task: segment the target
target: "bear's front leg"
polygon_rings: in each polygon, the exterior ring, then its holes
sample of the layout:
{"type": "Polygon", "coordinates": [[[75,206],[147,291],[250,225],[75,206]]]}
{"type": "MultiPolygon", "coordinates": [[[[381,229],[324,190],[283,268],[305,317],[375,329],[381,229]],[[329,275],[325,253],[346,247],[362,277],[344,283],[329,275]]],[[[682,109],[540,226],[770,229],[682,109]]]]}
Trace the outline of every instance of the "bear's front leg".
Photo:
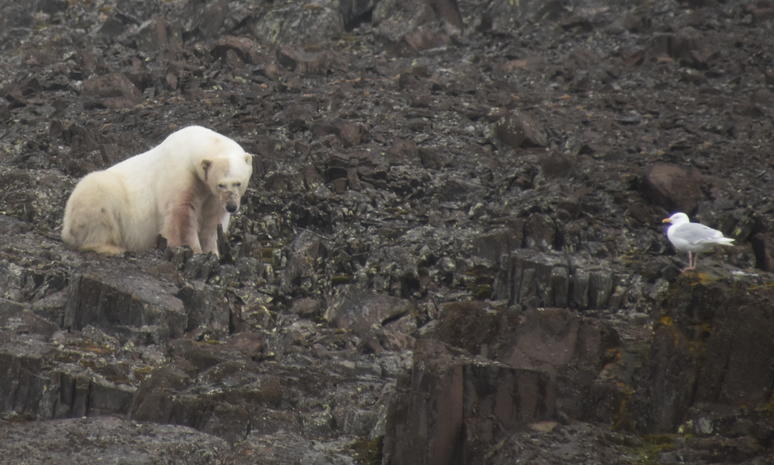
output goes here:
{"type": "Polygon", "coordinates": [[[194,253],[202,253],[202,248],[199,239],[198,233],[199,227],[195,207],[187,203],[175,205],[164,218],[164,224],[161,233],[166,239],[169,247],[189,246],[194,253]]]}
{"type": "Polygon", "coordinates": [[[218,226],[223,224],[223,218],[226,218],[226,223],[230,215],[226,213],[219,214],[218,210],[225,210],[222,208],[209,213],[203,221],[199,236],[201,241],[202,251],[205,253],[211,252],[219,256],[218,243],[218,226]]]}
{"type": "Polygon", "coordinates": [[[209,234],[203,237],[201,243],[203,253],[207,253],[211,252],[219,256],[219,252],[217,242],[217,230],[214,234],[209,234]]]}

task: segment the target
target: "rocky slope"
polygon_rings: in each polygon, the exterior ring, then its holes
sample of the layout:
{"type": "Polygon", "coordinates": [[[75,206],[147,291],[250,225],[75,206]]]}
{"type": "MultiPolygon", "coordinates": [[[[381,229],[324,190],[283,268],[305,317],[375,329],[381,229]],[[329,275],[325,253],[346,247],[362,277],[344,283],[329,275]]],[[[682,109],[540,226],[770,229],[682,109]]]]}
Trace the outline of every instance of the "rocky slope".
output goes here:
{"type": "Polygon", "coordinates": [[[495,0],[230,1],[40,0],[0,5],[0,463],[245,464],[537,464],[774,463],[774,338],[774,221],[772,141],[774,4],[768,1],[670,0],[543,2],[495,0]],[[171,131],[190,124],[202,124],[232,137],[255,155],[253,182],[219,259],[179,248],[108,258],[67,250],[58,237],[64,203],[78,177],[155,146],[171,131]],[[679,273],[687,258],[673,254],[659,220],[677,209],[736,238],[736,247],[700,257],[698,273],[679,273]]]}

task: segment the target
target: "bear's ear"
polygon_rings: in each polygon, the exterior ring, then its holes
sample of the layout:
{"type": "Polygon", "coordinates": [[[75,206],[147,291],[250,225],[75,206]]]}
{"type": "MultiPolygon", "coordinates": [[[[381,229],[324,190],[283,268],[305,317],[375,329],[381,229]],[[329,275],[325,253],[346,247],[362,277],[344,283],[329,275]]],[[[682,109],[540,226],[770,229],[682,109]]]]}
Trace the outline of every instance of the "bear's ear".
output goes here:
{"type": "Polygon", "coordinates": [[[251,165],[252,163],[253,154],[245,153],[245,155],[244,159],[246,164],[251,165]]]}
{"type": "Polygon", "coordinates": [[[203,179],[206,183],[208,175],[208,171],[212,164],[212,161],[207,159],[203,159],[200,164],[203,174],[203,179]]]}

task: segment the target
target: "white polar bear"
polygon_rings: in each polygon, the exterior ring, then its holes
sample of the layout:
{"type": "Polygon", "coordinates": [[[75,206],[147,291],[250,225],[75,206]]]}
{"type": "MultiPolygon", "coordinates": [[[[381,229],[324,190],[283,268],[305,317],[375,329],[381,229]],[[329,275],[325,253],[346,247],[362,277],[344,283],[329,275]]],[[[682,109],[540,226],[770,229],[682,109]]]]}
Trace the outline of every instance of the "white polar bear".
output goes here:
{"type": "Polygon", "coordinates": [[[126,251],[141,251],[155,247],[159,233],[167,240],[168,247],[189,246],[196,253],[217,253],[217,226],[222,224],[223,232],[227,231],[230,217],[239,207],[252,173],[252,156],[233,140],[204,127],[190,126],[172,133],[159,145],[145,152],[127,159],[105,170],[88,174],[76,186],[67,202],[63,219],[62,240],[74,248],[112,255],[120,254],[126,251]]]}

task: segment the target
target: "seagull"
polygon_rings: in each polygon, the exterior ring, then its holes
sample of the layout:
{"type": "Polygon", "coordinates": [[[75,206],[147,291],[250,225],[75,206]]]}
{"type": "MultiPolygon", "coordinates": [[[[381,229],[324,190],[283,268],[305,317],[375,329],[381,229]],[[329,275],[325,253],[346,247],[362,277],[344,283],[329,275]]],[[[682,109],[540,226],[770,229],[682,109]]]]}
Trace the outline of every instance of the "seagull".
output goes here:
{"type": "Polygon", "coordinates": [[[700,223],[690,222],[689,217],[684,213],[678,212],[662,220],[663,223],[671,223],[667,230],[667,237],[677,251],[688,251],[689,265],[681,271],[695,270],[698,253],[706,251],[710,249],[715,245],[731,246],[734,240],[724,236],[722,232],[711,228],[700,223]]]}

